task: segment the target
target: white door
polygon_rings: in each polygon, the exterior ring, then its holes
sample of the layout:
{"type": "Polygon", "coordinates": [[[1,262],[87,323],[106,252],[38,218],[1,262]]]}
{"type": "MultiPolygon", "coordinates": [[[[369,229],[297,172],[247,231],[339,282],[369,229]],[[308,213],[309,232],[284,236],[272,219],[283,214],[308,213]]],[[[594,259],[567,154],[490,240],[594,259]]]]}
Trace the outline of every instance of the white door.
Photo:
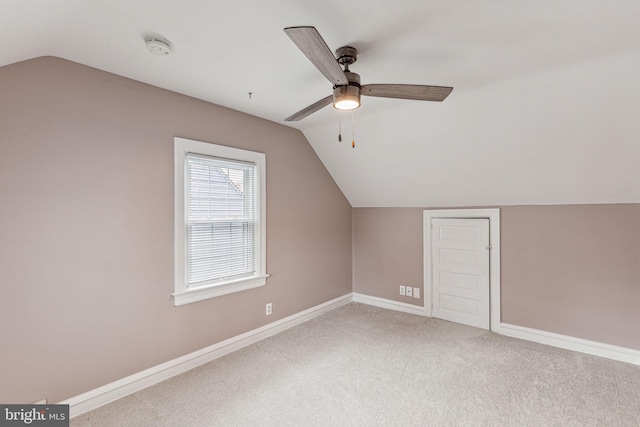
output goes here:
{"type": "Polygon", "coordinates": [[[489,256],[490,252],[489,239],[489,219],[452,219],[432,218],[432,259],[433,305],[432,316],[438,318],[490,330],[489,256]]]}

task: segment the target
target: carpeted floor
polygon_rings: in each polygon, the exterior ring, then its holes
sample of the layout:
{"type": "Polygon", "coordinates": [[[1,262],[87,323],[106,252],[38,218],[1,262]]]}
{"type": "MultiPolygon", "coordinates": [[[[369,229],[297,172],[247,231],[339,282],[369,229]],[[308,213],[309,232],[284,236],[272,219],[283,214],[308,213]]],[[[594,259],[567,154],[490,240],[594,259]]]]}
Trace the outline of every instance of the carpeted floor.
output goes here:
{"type": "Polygon", "coordinates": [[[486,331],[448,322],[352,303],[284,332],[91,412],[78,416],[71,421],[71,426],[174,426],[178,427],[219,426],[628,426],[640,426],[640,367],[497,335],[486,331]]]}

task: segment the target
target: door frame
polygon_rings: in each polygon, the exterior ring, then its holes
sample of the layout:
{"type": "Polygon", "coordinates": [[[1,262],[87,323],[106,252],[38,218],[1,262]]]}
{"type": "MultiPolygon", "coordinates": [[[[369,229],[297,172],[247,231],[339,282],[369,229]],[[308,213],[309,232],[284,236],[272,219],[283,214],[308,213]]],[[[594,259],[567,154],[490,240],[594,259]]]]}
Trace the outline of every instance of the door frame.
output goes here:
{"type": "Polygon", "coordinates": [[[433,218],[466,219],[489,219],[489,240],[491,247],[489,258],[490,316],[490,331],[499,331],[501,318],[500,311],[501,302],[500,295],[500,208],[487,208],[485,209],[437,209],[423,210],[423,262],[424,280],[423,291],[425,316],[432,317],[433,290],[432,267],[432,231],[431,227],[433,218]]]}

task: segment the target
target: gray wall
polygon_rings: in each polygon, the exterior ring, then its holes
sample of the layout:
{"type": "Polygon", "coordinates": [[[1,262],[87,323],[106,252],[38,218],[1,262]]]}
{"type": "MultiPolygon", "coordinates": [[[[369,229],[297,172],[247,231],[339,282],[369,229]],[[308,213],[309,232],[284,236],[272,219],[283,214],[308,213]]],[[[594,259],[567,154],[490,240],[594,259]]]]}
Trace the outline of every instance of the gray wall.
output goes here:
{"type": "Polygon", "coordinates": [[[0,68],[0,341],[0,403],[24,403],[46,398],[51,402],[60,401],[351,292],[352,288],[351,207],[300,131],[61,59],[45,57],[0,68]],[[272,276],[265,287],[174,308],[170,294],[173,288],[173,136],[183,137],[264,152],[267,160],[267,270],[272,276]],[[274,314],[267,318],[264,305],[272,301],[274,314]]]}
{"type": "MultiPolygon", "coordinates": [[[[524,206],[501,207],[501,313],[503,322],[636,349],[640,348],[640,222],[640,204],[616,205],[524,206]]],[[[422,222],[423,208],[354,208],[353,218],[354,242],[354,292],[415,304],[418,300],[398,295],[399,284],[411,283],[415,286],[422,286],[423,275],[422,222]]]]}
{"type": "Polygon", "coordinates": [[[423,209],[411,208],[353,208],[354,251],[353,260],[353,290],[357,293],[423,306],[423,294],[419,299],[399,295],[399,285],[423,288],[423,209]]]}
{"type": "Polygon", "coordinates": [[[502,280],[502,317],[504,322],[636,349],[640,348],[640,204],[617,205],[522,206],[501,208],[502,280]]]}

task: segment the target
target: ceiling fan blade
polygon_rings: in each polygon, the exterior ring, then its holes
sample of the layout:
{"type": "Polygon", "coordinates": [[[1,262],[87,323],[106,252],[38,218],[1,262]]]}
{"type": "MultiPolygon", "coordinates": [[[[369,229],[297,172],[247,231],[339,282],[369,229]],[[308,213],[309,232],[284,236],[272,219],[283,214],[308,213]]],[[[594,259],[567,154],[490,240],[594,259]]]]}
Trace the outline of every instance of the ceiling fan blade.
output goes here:
{"type": "Polygon", "coordinates": [[[335,85],[344,85],[348,84],[348,80],[333,54],[314,26],[301,26],[299,27],[292,27],[284,28],[284,31],[297,46],[313,64],[329,81],[335,85]]]}
{"type": "Polygon", "coordinates": [[[372,84],[370,85],[365,85],[361,87],[361,95],[415,100],[436,101],[441,102],[450,94],[453,89],[452,87],[431,86],[423,85],[388,84],[372,84]]]}
{"type": "Polygon", "coordinates": [[[331,95],[320,100],[298,112],[289,117],[284,120],[286,121],[298,121],[321,109],[326,106],[333,102],[333,96],[331,95]]]}

